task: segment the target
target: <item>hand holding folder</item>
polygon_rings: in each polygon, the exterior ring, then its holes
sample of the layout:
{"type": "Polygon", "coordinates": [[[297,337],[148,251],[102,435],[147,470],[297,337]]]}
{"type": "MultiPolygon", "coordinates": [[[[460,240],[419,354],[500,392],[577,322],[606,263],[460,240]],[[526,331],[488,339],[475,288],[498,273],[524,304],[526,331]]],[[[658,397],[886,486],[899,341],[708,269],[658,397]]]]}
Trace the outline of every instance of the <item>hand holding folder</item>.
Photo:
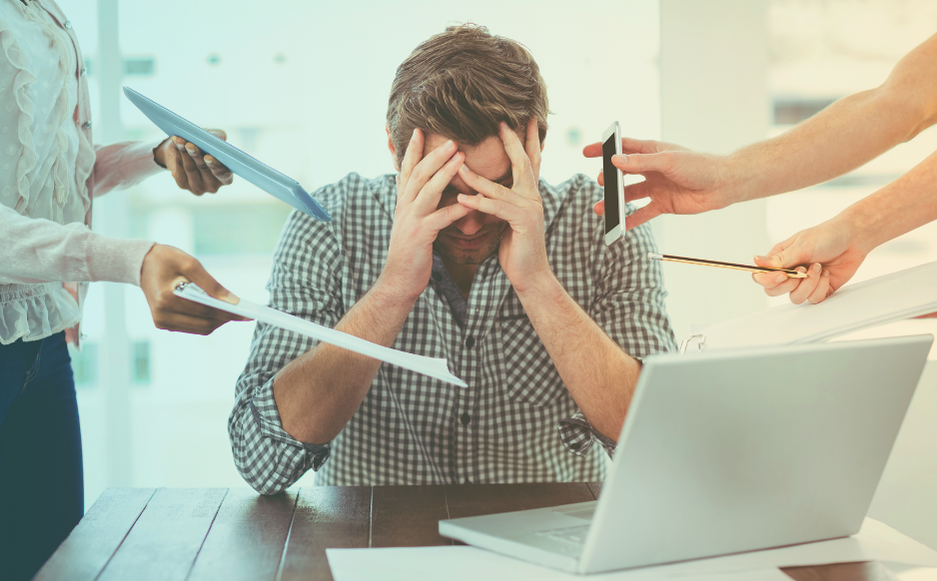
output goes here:
{"type": "Polygon", "coordinates": [[[300,184],[291,178],[254,158],[246,153],[130,88],[124,87],[124,95],[155,124],[170,136],[177,135],[195,144],[205,152],[211,155],[237,175],[297,209],[317,219],[324,221],[331,221],[331,217],[300,184]]]}

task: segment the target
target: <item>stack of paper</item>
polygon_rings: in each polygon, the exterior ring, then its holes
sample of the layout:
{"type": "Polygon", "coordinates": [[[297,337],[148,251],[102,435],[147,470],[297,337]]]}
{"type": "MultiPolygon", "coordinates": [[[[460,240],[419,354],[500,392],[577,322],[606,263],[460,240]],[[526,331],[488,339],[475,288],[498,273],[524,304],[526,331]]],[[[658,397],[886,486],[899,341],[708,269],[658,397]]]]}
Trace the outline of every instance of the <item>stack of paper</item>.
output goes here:
{"type": "Polygon", "coordinates": [[[852,331],[931,313],[937,311],[937,261],[855,284],[848,284],[818,305],[782,305],[709,326],[701,331],[704,336],[703,347],[707,350],[818,342],[852,331]]]}
{"type": "Polygon", "coordinates": [[[794,546],[684,562],[676,564],[641,568],[584,576],[566,573],[468,546],[367,549],[327,549],[327,555],[334,579],[338,581],[355,581],[377,579],[384,581],[415,581],[443,579],[454,581],[485,579],[536,579],[540,581],[628,581],[670,579],[681,579],[685,581],[763,581],[791,579],[777,568],[870,561],[890,562],[925,567],[937,567],[937,552],[878,521],[866,518],[859,533],[851,537],[803,544],[794,546]]]}

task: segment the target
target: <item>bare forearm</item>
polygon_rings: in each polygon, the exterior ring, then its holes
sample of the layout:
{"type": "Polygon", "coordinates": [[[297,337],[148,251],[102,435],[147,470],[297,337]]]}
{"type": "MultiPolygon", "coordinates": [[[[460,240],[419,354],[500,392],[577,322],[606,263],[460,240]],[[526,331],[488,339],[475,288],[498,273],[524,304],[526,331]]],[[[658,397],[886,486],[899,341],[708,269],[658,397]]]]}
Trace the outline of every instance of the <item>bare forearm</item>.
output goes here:
{"type": "MultiPolygon", "coordinates": [[[[321,444],[329,442],[342,430],[363,401],[381,363],[377,360],[325,343],[320,343],[317,347],[292,361],[277,374],[272,388],[283,427],[293,438],[306,443],[321,444]]],[[[383,290],[376,284],[336,325],[334,329],[389,347],[400,331],[413,306],[393,294],[383,290]]]]}
{"type": "Polygon", "coordinates": [[[897,64],[884,84],[876,88],[851,95],[842,99],[780,136],[748,146],[727,157],[726,164],[729,172],[737,178],[739,199],[752,199],[798,189],[826,181],[855,169],[898,144],[907,141],[937,121],[937,34],[914,49],[897,64]]]}
{"type": "Polygon", "coordinates": [[[844,210],[836,219],[844,220],[850,224],[855,242],[865,253],[890,240],[937,219],[937,153],[934,153],[901,177],[844,210]]]}
{"type": "Polygon", "coordinates": [[[529,318],[571,395],[595,429],[615,441],[619,436],[640,370],[640,364],[621,349],[577,304],[550,273],[541,284],[535,285],[518,295],[529,318]]]}

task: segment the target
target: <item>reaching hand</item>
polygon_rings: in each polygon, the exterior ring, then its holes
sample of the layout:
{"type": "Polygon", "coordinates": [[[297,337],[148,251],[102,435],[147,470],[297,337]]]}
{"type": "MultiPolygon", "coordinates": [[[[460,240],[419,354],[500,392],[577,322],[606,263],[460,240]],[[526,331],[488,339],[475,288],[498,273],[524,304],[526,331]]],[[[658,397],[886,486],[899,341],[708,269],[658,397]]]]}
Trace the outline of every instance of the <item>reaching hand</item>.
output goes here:
{"type": "Polygon", "coordinates": [[[511,163],[513,180],[510,188],[500,185],[482,177],[463,165],[459,173],[465,183],[478,192],[477,196],[458,195],[458,201],[461,206],[495,216],[508,223],[509,227],[504,233],[499,250],[499,260],[502,268],[516,290],[521,293],[526,286],[535,284],[538,275],[551,273],[546,254],[542,200],[539,193],[539,171],[541,156],[537,119],[531,119],[527,128],[526,143],[522,144],[516,133],[503,122],[500,126],[500,136],[511,163]]]}
{"type": "Polygon", "coordinates": [[[149,305],[156,328],[203,335],[209,334],[224,323],[233,320],[249,320],[239,316],[212,308],[178,297],[173,292],[180,282],[192,281],[211,296],[230,302],[236,303],[238,299],[217,282],[202,266],[197,259],[174,247],[155,243],[144,259],[141,274],[141,287],[149,305]]]}
{"type": "Polygon", "coordinates": [[[854,240],[851,229],[846,221],[837,217],[819,225],[800,232],[773,247],[767,256],[755,256],[755,262],[760,266],[792,268],[798,265],[810,265],[809,270],[802,266],[797,267],[802,272],[807,272],[809,276],[805,279],[788,278],[782,274],[753,274],[753,280],[764,287],[768,296],[779,296],[789,292],[791,303],[800,304],[806,301],[816,304],[822,301],[846,283],[855,273],[867,255],[867,251],[861,248],[854,240]]]}
{"type": "MultiPolygon", "coordinates": [[[[694,214],[725,207],[734,202],[736,194],[728,180],[725,157],[694,152],[680,146],[656,141],[622,138],[622,156],[613,156],[612,161],[624,174],[643,175],[646,181],[624,187],[625,201],[650,198],[651,202],[628,217],[626,228],[630,229],[663,214],[694,214]]],[[[583,154],[587,157],[602,157],[602,143],[595,143],[584,147],[583,154]]],[[[595,207],[596,214],[604,214],[604,201],[599,201],[595,207]]],[[[604,185],[604,176],[600,172],[598,182],[604,185]]]]}
{"type": "MultiPolygon", "coordinates": [[[[178,186],[198,196],[208,193],[216,193],[222,186],[231,184],[233,180],[233,174],[228,168],[216,160],[213,156],[204,154],[195,144],[190,143],[178,136],[172,136],[157,147],[154,154],[156,163],[169,169],[178,186]]],[[[209,130],[220,139],[226,140],[226,133],[221,130],[209,130]]]]}
{"type": "Polygon", "coordinates": [[[397,180],[397,202],[389,249],[381,278],[382,284],[389,284],[399,296],[415,301],[428,284],[432,269],[433,244],[441,230],[469,213],[468,209],[456,204],[438,208],[442,193],[464,162],[465,154],[458,151],[455,143],[449,140],[423,157],[424,137],[422,131],[416,129],[407,148],[397,180]]]}

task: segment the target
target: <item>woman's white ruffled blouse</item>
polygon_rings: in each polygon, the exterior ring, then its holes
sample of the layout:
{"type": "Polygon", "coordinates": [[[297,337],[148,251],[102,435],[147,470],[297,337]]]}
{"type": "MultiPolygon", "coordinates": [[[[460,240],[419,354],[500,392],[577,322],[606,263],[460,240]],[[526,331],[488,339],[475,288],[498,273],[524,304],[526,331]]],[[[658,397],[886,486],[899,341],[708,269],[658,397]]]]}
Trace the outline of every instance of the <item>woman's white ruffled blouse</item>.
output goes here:
{"type": "Polygon", "coordinates": [[[0,241],[0,344],[8,344],[18,339],[37,340],[75,326],[80,320],[82,289],[73,284],[101,280],[139,284],[140,268],[152,242],[117,240],[90,232],[92,197],[109,189],[131,185],[160,170],[152,157],[152,144],[123,143],[96,150],[91,141],[87,86],[80,51],[60,9],[50,0],[0,0],[0,241]]]}

